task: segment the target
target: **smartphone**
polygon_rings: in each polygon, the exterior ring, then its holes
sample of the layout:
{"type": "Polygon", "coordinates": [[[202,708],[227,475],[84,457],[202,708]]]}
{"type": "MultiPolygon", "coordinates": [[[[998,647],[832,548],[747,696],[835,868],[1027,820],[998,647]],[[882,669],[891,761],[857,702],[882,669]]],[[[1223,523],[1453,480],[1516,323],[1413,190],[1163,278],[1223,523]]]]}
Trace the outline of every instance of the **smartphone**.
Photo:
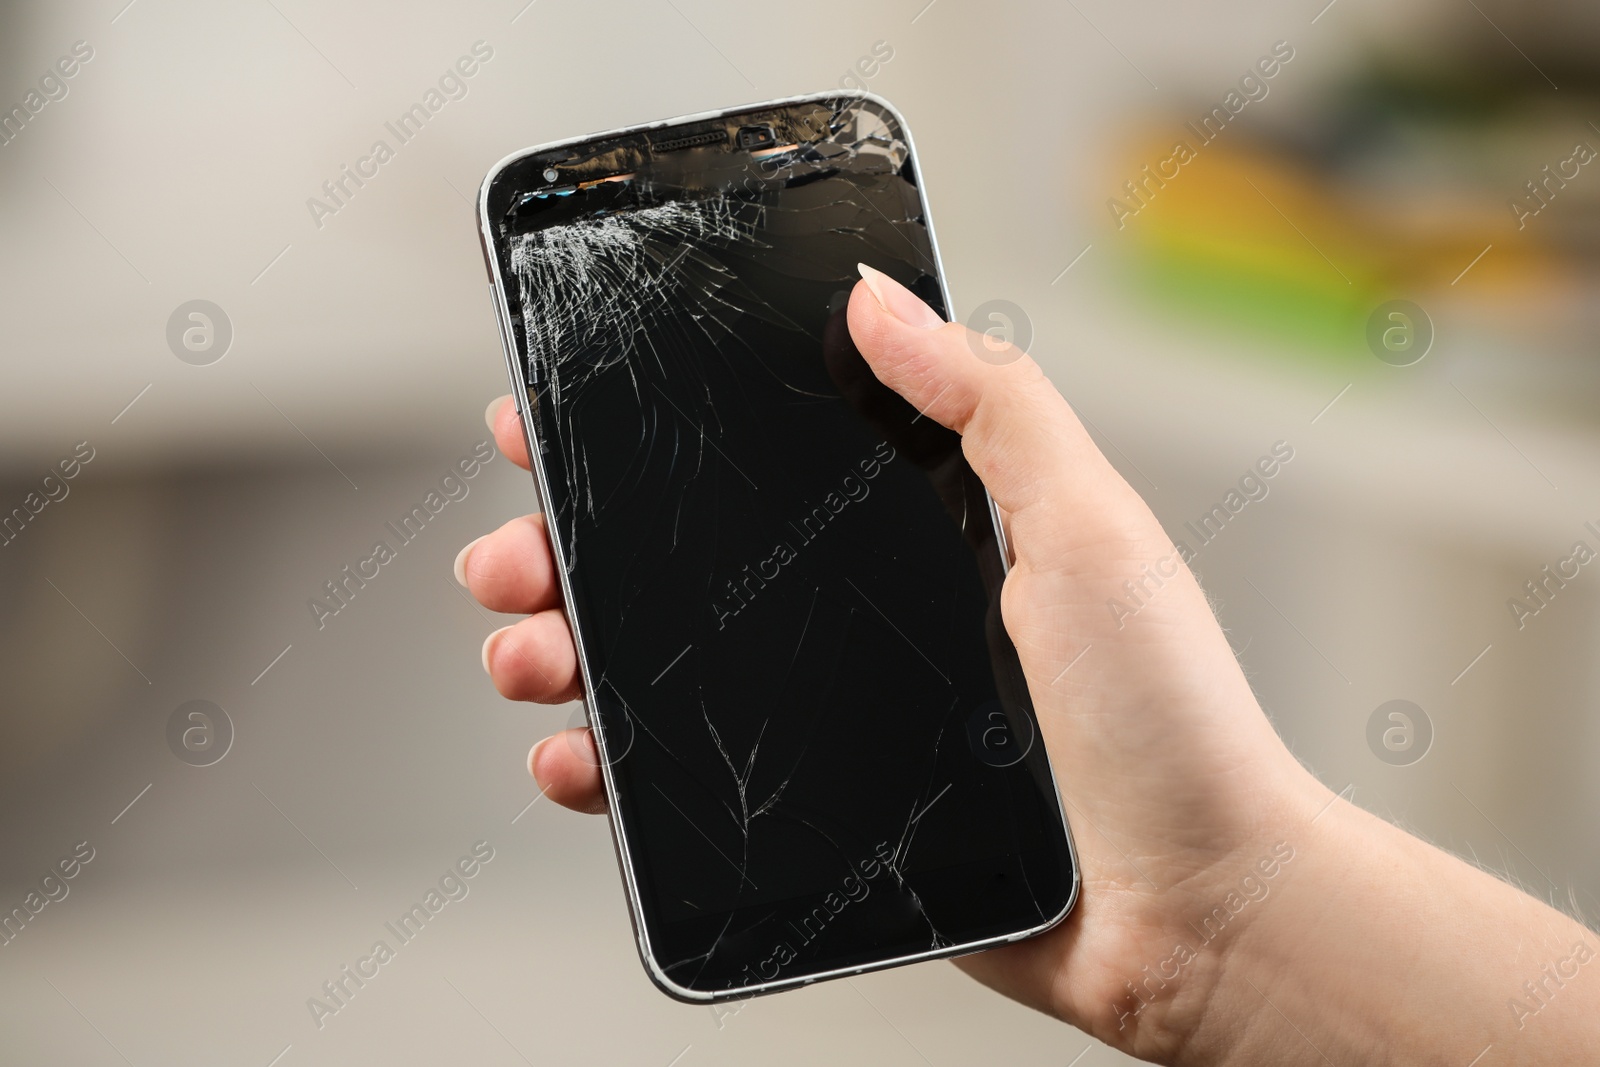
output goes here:
{"type": "Polygon", "coordinates": [[[496,314],[561,583],[639,950],[649,975],[669,996],[700,1002],[748,996],[1014,941],[1049,929],[1072,909],[1080,885],[1072,842],[1016,652],[1000,621],[999,592],[1009,559],[992,501],[964,459],[959,438],[879,383],[851,341],[844,310],[861,262],[891,274],[947,316],[949,305],[908,130],[885,100],[843,91],[703,114],[527,149],[496,164],[480,188],[479,220],[496,314]]]}

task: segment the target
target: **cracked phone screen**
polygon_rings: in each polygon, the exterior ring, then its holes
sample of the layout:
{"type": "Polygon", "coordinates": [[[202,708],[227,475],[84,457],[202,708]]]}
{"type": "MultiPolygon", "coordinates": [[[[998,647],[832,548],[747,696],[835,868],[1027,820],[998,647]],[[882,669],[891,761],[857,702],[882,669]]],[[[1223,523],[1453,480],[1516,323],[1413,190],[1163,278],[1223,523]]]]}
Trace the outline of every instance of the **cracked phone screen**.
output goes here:
{"type": "Polygon", "coordinates": [[[677,996],[743,995],[825,975],[958,951],[1048,925],[1069,907],[1076,882],[1067,832],[1016,654],[999,621],[1000,552],[987,497],[961,454],[959,439],[880,384],[850,340],[844,310],[861,261],[885,271],[946,311],[917,176],[897,117],[870,99],[842,95],[623,133],[517,159],[502,169],[487,193],[489,227],[505,286],[551,535],[564,571],[590,711],[608,775],[618,847],[633,896],[642,952],[658,983],[677,996]]]}

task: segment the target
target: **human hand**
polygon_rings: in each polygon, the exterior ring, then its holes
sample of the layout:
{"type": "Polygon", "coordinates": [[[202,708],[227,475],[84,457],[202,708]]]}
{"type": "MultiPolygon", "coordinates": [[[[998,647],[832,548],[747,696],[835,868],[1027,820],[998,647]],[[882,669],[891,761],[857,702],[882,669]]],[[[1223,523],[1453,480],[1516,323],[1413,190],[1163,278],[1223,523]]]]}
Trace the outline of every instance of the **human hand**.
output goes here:
{"type": "MultiPolygon", "coordinates": [[[[966,328],[941,321],[921,300],[885,276],[867,271],[847,309],[852,338],[877,377],[929,417],[961,434],[964,453],[1002,511],[1016,559],[1002,590],[1002,618],[1018,650],[1079,851],[1084,887],[1076,912],[1046,935],[955,961],[978,980],[1141,1058],[1173,1063],[1320,1063],[1340,1048],[1381,1063],[1364,1031],[1342,1020],[1381,993],[1348,991],[1341,1010],[1313,1017],[1319,978],[1331,966],[1349,971],[1334,987],[1360,986],[1371,968],[1425,967],[1416,924],[1389,912],[1458,882],[1462,910],[1504,912],[1538,904],[1340,802],[1290,755],[1259,707],[1201,588],[1144,502],[1101,455],[1061,395],[1025,353],[999,363],[975,359],[966,328]],[[1128,581],[1139,590],[1139,613],[1118,618],[1106,603],[1128,600],[1128,581]]],[[[543,520],[529,515],[469,545],[457,560],[457,576],[487,608],[530,616],[486,640],[483,663],[507,698],[558,704],[578,695],[577,665],[543,520]]],[[[586,730],[542,740],[529,754],[530,771],[552,800],[584,812],[606,810],[596,755],[586,730]]],[[[504,454],[527,468],[526,444],[508,397],[490,407],[489,423],[504,454]]],[[[1408,1045],[1396,1037],[1387,1052],[1402,1060],[1408,1045]]],[[[1432,1052],[1424,1026],[1411,1034],[1432,1052]]],[[[1384,1026],[1373,1006],[1367,1028],[1384,1026]]],[[[1493,942],[1478,951],[1499,962],[1493,942]]]]}

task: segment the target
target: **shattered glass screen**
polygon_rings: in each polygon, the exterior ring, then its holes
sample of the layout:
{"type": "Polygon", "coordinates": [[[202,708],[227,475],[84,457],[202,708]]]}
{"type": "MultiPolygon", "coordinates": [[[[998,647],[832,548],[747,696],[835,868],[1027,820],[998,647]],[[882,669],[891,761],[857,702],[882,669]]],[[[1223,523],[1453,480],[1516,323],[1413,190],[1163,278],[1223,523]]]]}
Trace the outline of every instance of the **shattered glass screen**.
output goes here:
{"type": "Polygon", "coordinates": [[[1000,556],[985,494],[961,455],[959,439],[879,384],[850,340],[843,311],[861,261],[889,273],[944,311],[916,174],[896,118],[872,102],[850,97],[760,109],[622,135],[518,159],[490,187],[489,205],[543,471],[549,524],[568,576],[590,701],[613,782],[620,840],[633,872],[649,955],[679,992],[729,993],[941,950],[1042,926],[1064,911],[1074,884],[1065,827],[1015,653],[999,622],[1000,556]]]}

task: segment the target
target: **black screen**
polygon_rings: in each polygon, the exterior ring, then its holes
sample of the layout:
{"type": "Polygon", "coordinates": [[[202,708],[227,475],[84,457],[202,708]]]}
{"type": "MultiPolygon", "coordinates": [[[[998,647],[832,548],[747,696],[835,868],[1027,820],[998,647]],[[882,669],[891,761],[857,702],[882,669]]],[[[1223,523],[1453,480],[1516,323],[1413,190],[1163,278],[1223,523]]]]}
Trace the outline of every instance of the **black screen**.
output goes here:
{"type": "Polygon", "coordinates": [[[564,567],[589,703],[610,775],[619,843],[631,872],[647,955],[673,994],[730,994],[837,970],[938,953],[1043,926],[1067,908],[1075,885],[1067,834],[1015,652],[999,623],[998,594],[1004,570],[986,495],[963,458],[958,438],[878,383],[849,338],[844,308],[861,261],[888,273],[946,312],[911,151],[896,116],[872,100],[841,96],[611,136],[522,157],[502,169],[487,194],[494,251],[504,281],[552,536],[564,567]]]}

